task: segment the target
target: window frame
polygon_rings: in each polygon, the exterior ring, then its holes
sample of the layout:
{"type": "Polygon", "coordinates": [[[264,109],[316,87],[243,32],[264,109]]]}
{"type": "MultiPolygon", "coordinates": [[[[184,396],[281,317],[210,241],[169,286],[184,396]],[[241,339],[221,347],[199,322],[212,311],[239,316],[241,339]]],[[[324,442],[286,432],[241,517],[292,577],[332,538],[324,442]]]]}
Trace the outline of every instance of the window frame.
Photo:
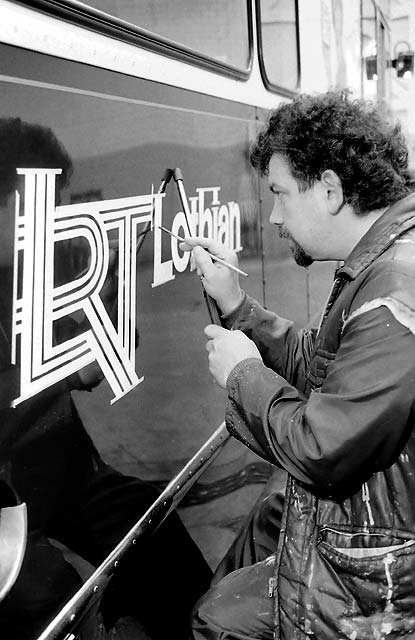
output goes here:
{"type": "Polygon", "coordinates": [[[295,27],[296,39],[297,69],[297,81],[294,89],[290,89],[281,85],[277,85],[270,80],[267,74],[263,49],[262,28],[261,15],[260,0],[255,0],[256,16],[256,24],[258,48],[258,58],[261,75],[264,85],[268,91],[291,98],[294,97],[300,88],[301,80],[300,38],[298,0],[294,0],[296,28],[295,27]]]}
{"type": "Polygon", "coordinates": [[[138,46],[154,53],[172,58],[180,61],[221,75],[240,80],[246,81],[251,73],[253,62],[253,34],[252,11],[252,0],[246,0],[247,12],[248,64],[246,68],[241,68],[218,61],[211,57],[150,31],[91,7],[77,0],[21,0],[21,4],[27,5],[30,9],[34,9],[50,15],[61,20],[65,20],[108,37],[138,46]]]}

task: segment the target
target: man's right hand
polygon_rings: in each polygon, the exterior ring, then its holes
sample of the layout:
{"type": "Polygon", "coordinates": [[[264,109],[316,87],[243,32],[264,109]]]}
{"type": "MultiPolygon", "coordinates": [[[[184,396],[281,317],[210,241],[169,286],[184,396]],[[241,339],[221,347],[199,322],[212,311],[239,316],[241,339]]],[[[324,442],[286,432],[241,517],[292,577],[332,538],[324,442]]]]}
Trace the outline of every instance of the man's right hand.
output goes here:
{"type": "Polygon", "coordinates": [[[219,257],[236,266],[238,265],[238,261],[236,253],[221,243],[210,239],[199,237],[188,238],[179,245],[182,250],[191,251],[197,268],[197,273],[201,277],[203,285],[207,293],[215,299],[222,312],[226,314],[230,313],[239,306],[243,298],[243,292],[239,284],[239,278],[237,274],[226,266],[212,260],[207,251],[219,257]]]}

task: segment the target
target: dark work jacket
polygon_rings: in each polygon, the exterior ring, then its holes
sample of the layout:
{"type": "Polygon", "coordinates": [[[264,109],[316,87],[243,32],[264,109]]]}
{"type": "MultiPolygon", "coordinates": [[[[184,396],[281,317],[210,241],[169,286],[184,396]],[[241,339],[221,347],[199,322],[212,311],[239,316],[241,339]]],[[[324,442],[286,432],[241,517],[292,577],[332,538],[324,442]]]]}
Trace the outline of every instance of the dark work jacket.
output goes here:
{"type": "Polygon", "coordinates": [[[264,359],[245,359],[234,368],[227,381],[228,397],[226,420],[229,431],[263,458],[289,471],[283,518],[275,566],[275,638],[282,640],[387,639],[412,636],[415,631],[415,439],[414,430],[415,360],[415,194],[391,206],[366,233],[337,274],[319,331],[295,331],[293,324],[268,311],[248,297],[227,320],[227,326],[242,330],[255,341],[264,359]]]}

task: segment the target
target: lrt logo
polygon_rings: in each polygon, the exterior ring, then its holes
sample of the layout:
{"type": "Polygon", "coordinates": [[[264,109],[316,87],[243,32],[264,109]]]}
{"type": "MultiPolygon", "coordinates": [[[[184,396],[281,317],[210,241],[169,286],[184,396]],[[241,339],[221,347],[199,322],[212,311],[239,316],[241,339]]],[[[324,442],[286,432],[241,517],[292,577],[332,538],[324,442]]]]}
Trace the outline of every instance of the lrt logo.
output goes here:
{"type": "MultiPolygon", "coordinates": [[[[55,180],[61,169],[16,169],[24,178],[24,205],[16,191],[13,309],[12,330],[12,364],[16,363],[18,350],[20,363],[20,396],[12,401],[15,406],[91,363],[97,361],[114,394],[113,403],[140,383],[135,371],[136,273],[137,239],[145,224],[145,230],[154,223],[154,253],[153,288],[175,279],[173,268],[182,273],[191,263],[189,253],[179,254],[177,240],[171,239],[172,259],[163,262],[161,232],[163,194],[152,194],[55,207],[55,180]],[[58,242],[81,237],[88,243],[90,256],[88,269],[71,282],[55,286],[54,269],[55,246],[58,242]],[[100,296],[109,268],[109,233],[118,235],[118,296],[116,328],[108,314],[100,296]],[[60,320],[80,313],[89,320],[89,329],[58,344],[54,343],[54,324],[60,320]]],[[[237,202],[221,204],[219,200],[220,187],[196,188],[197,196],[190,198],[191,203],[189,224],[192,232],[219,240],[236,251],[241,251],[240,212],[237,202]]],[[[184,212],[178,212],[173,219],[172,232],[186,234],[188,226],[184,212]]]]}
{"type": "Polygon", "coordinates": [[[18,192],[16,197],[12,354],[12,362],[16,363],[16,353],[19,341],[20,371],[20,396],[12,402],[12,407],[97,360],[114,394],[113,403],[141,382],[135,371],[136,267],[136,246],[139,226],[151,222],[153,214],[160,217],[162,195],[154,194],[55,207],[55,179],[60,169],[17,169],[25,178],[24,204],[21,208],[18,192]],[[87,241],[90,249],[89,268],[73,281],[54,287],[54,255],[56,242],[82,236],[87,241]],[[119,233],[117,330],[109,316],[100,297],[109,266],[109,231],[119,233]],[[59,344],[53,344],[53,325],[56,320],[81,311],[88,318],[90,329],[59,344]]]}

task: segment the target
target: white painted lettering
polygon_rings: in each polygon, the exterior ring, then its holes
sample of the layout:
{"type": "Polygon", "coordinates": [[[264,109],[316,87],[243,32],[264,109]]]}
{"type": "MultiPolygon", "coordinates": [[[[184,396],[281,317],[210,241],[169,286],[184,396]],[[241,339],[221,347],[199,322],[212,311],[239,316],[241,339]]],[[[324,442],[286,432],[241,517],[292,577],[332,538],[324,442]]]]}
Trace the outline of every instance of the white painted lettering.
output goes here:
{"type": "Polygon", "coordinates": [[[20,396],[13,401],[14,406],[80,369],[94,360],[98,362],[115,395],[112,403],[141,382],[135,372],[136,262],[136,243],[139,225],[151,220],[153,208],[161,209],[160,195],[149,195],[55,207],[55,178],[61,171],[57,169],[17,169],[25,178],[24,212],[17,212],[15,236],[15,280],[13,310],[13,337],[12,354],[16,357],[18,336],[20,336],[20,396]],[[90,246],[90,263],[87,272],[72,282],[54,287],[54,262],[55,244],[61,240],[83,236],[90,246]],[[118,255],[118,316],[116,330],[99,295],[108,273],[109,259],[108,233],[111,229],[118,231],[119,242],[118,255]],[[53,323],[59,319],[81,310],[89,320],[90,329],[59,344],[53,344],[53,323]],[[19,255],[21,253],[23,266],[19,270],[19,255]],[[17,284],[20,278],[22,283],[20,295],[17,284]]]}
{"type": "MultiPolygon", "coordinates": [[[[152,223],[154,232],[154,263],[152,288],[175,279],[174,270],[181,272],[194,267],[189,252],[180,252],[178,239],[170,238],[171,258],[162,261],[162,194],[153,194],[55,207],[55,179],[61,169],[17,169],[25,178],[24,199],[16,196],[12,352],[12,362],[20,361],[20,396],[13,401],[14,406],[97,360],[114,394],[114,402],[141,382],[135,371],[136,269],[136,251],[140,225],[152,223]],[[89,246],[89,267],[73,281],[58,286],[54,285],[54,260],[57,242],[83,237],[89,246]],[[100,297],[109,268],[109,233],[118,235],[118,302],[116,327],[111,320],[100,297]],[[54,324],[57,320],[81,312],[89,320],[89,329],[58,344],[54,341],[54,324]],[[23,212],[20,204],[24,201],[23,212]]],[[[191,233],[219,240],[234,250],[241,251],[240,211],[237,202],[220,203],[220,187],[196,188],[196,195],[190,198],[191,233]]],[[[173,234],[182,237],[188,234],[186,217],[180,210],[174,217],[170,227],[173,234]]]]}

